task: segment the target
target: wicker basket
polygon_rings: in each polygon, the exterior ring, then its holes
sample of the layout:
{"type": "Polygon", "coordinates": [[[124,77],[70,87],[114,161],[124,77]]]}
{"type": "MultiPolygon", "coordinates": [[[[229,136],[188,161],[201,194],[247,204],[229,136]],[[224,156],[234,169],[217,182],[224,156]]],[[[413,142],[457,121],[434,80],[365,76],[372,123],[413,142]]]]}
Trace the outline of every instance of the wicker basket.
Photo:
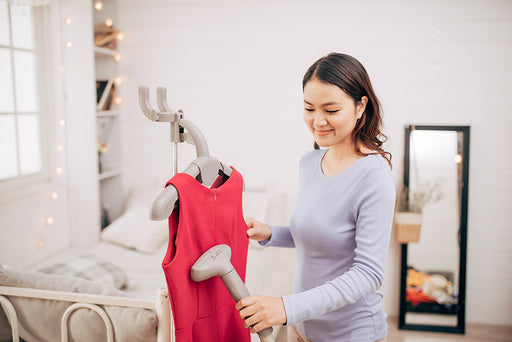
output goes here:
{"type": "Polygon", "coordinates": [[[394,221],[395,233],[395,238],[398,243],[404,244],[419,241],[422,221],[422,217],[421,213],[401,212],[396,212],[394,221]]]}

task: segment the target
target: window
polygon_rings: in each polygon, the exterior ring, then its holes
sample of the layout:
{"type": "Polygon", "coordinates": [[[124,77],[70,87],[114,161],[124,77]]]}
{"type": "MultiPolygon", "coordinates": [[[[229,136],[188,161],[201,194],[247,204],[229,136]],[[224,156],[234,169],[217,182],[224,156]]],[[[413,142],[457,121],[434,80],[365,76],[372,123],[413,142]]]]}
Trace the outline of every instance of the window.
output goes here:
{"type": "Polygon", "coordinates": [[[0,0],[0,181],[16,178],[23,176],[42,173],[44,165],[41,132],[42,122],[39,95],[38,51],[36,42],[34,14],[33,7],[13,5],[4,0],[0,0]]]}

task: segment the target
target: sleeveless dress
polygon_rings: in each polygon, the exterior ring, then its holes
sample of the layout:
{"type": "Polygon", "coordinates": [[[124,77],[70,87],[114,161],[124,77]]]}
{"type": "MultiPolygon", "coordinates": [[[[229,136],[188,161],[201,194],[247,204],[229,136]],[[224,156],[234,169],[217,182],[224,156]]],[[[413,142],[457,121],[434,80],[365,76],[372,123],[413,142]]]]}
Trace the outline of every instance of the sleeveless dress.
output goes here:
{"type": "Polygon", "coordinates": [[[169,218],[169,244],[162,265],[165,274],[174,320],[176,342],[200,342],[204,341],[237,342],[250,341],[249,329],[244,328],[234,302],[220,278],[216,276],[202,282],[194,282],[190,276],[190,269],[199,257],[210,248],[219,244],[228,244],[232,251],[231,263],[244,282],[248,247],[247,226],[243,218],[242,205],[243,180],[241,174],[234,169],[231,175],[228,179],[219,176],[211,188],[206,187],[188,174],[178,173],[168,181],[166,186],[171,184],[176,187],[179,197],[178,205],[169,218]]]}

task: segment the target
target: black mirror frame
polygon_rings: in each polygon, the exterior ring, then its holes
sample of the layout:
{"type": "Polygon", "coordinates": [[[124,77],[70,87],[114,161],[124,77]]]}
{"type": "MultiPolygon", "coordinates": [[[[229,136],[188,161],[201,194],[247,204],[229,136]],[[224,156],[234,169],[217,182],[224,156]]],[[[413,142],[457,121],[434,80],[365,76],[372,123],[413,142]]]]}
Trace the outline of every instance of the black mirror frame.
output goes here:
{"type": "Polygon", "coordinates": [[[405,127],[404,164],[404,175],[403,182],[405,187],[409,186],[410,162],[409,158],[410,150],[410,138],[412,130],[433,130],[462,132],[463,136],[462,180],[461,199],[460,224],[459,232],[460,242],[459,277],[459,292],[457,312],[457,326],[426,325],[418,324],[408,324],[405,322],[406,308],[406,285],[407,270],[408,266],[407,262],[408,244],[401,244],[400,296],[400,306],[399,313],[398,328],[405,330],[426,331],[465,334],[466,282],[467,241],[468,205],[469,155],[470,131],[470,126],[409,125],[405,127]]]}

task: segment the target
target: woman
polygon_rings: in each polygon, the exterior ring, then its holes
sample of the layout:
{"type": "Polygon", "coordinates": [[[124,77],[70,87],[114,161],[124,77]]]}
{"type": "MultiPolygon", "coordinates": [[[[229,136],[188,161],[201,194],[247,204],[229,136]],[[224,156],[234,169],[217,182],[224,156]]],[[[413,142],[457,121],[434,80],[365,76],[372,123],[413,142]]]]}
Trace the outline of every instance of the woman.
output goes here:
{"type": "Polygon", "coordinates": [[[293,337],[289,341],[362,341],[367,342],[384,341],[387,334],[386,315],[383,310],[382,294],[379,290],[383,280],[395,202],[395,187],[391,172],[391,155],[381,147],[385,137],[381,132],[382,120],[379,103],[365,69],[355,58],[344,54],[332,53],[315,62],[303,77],[304,119],[315,140],[315,150],[305,154],[300,161],[298,198],[288,227],[270,226],[250,218],[246,219],[248,227],[247,235],[265,246],[295,247],[297,251],[297,266],[293,294],[279,298],[262,296],[249,297],[242,300],[236,306],[244,323],[253,333],[270,326],[282,324],[293,325],[288,331],[293,337]]]}

